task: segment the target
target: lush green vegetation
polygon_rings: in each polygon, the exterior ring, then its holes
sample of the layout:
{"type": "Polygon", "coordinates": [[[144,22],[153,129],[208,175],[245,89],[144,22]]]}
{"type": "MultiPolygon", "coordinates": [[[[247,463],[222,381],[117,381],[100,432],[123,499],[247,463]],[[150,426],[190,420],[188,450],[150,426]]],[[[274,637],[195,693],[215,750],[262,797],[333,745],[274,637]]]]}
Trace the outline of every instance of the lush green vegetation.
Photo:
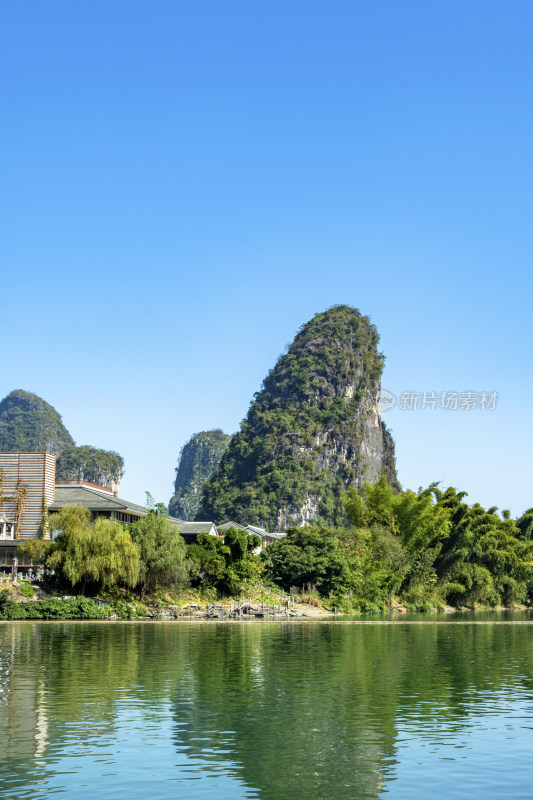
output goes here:
{"type": "Polygon", "coordinates": [[[204,534],[198,534],[197,543],[188,547],[188,555],[192,585],[205,589],[214,588],[222,595],[234,596],[246,591],[259,582],[264,571],[262,563],[253,551],[261,545],[260,536],[250,535],[236,529],[228,529],[223,540],[204,534]]]}
{"type": "MultiPolygon", "coordinates": [[[[320,517],[335,525],[343,524],[346,520],[341,495],[348,486],[356,483],[371,465],[360,446],[367,436],[367,417],[374,405],[383,365],[383,357],[377,350],[379,337],[374,325],[356,309],[345,306],[337,306],[316,316],[301,329],[286,354],[282,356],[266,378],[237,434],[233,436],[214,476],[207,482],[197,519],[232,520],[263,525],[271,530],[280,525],[280,510],[289,518],[294,517],[309,497],[317,498],[320,517]]],[[[386,473],[393,486],[396,482],[392,441],[383,429],[377,436],[382,436],[383,460],[371,466],[386,473]]]]}
{"type": "Polygon", "coordinates": [[[41,452],[48,451],[58,456],[65,448],[74,446],[74,441],[62,422],[61,417],[55,409],[38,396],[22,390],[16,390],[7,395],[0,403],[0,452],[41,452]]]}
{"type": "Polygon", "coordinates": [[[57,478],[61,480],[83,480],[111,488],[113,483],[119,485],[124,469],[124,460],[118,453],[88,446],[72,447],[65,448],[57,459],[56,472],[57,478]]]}
{"type": "Polygon", "coordinates": [[[168,592],[179,593],[192,588],[208,595],[236,595],[258,583],[264,570],[262,563],[253,551],[260,546],[260,538],[232,529],[227,531],[224,539],[200,534],[196,544],[187,547],[176,525],[171,522],[164,507],[149,497],[152,511],[129,528],[101,517],[92,522],[90,510],[73,504],[50,516],[49,525],[55,540],[32,539],[21,543],[18,551],[19,563],[43,564],[48,572],[53,571],[53,588],[58,592],[73,591],[85,596],[117,598],[116,590],[122,590],[124,596],[131,596],[131,589],[136,592],[141,603],[147,597],[161,596],[168,592]]]}
{"type": "Polygon", "coordinates": [[[17,549],[17,555],[20,564],[45,564],[48,555],[53,545],[52,541],[41,539],[28,539],[20,542],[17,549]]]}
{"type": "Polygon", "coordinates": [[[52,516],[50,525],[53,530],[60,531],[51,548],[46,560],[47,566],[53,569],[62,584],[75,588],[80,588],[82,593],[94,593],[119,585],[133,587],[138,584],[140,571],[140,556],[139,549],[134,543],[129,531],[119,523],[101,517],[92,522],[90,510],[77,506],[67,506],[52,516]]]}
{"type": "Polygon", "coordinates": [[[58,587],[79,590],[81,594],[95,595],[118,587],[137,589],[142,600],[148,592],[153,593],[160,589],[179,589],[188,585],[188,567],[185,556],[185,544],[176,527],[169,520],[167,515],[154,510],[128,528],[118,523],[101,517],[92,522],[89,509],[72,505],[51,516],[49,525],[52,532],[59,532],[53,542],[35,541],[22,543],[18,551],[37,564],[38,559],[54,572],[58,587]]]}
{"type": "Polygon", "coordinates": [[[20,603],[11,598],[11,593],[4,589],[0,594],[0,619],[9,620],[57,620],[80,619],[106,619],[109,615],[109,611],[104,604],[98,602],[92,598],[83,596],[68,598],[53,597],[39,602],[32,602],[20,603]]]}
{"type": "MultiPolygon", "coordinates": [[[[21,562],[43,563],[54,571],[55,591],[105,599],[113,608],[104,613],[99,605],[77,605],[69,599],[63,617],[97,618],[111,612],[124,619],[144,615],[147,609],[138,601],[163,602],[170,591],[172,604],[195,592],[198,599],[234,598],[267,590],[288,592],[341,611],[381,612],[400,605],[412,610],[431,610],[448,604],[458,608],[533,605],[533,509],[529,509],[519,520],[512,520],[508,513],[465,503],[465,495],[452,487],[442,492],[436,484],[418,491],[395,492],[384,477],[374,485],[366,483],[360,492],[350,489],[342,498],[347,525],[337,528],[321,523],[290,529],[285,537],[258,554],[260,538],[236,529],[227,530],[224,539],[200,534],[195,545],[186,546],[162,505],[152,502],[152,512],[128,529],[102,517],[91,523],[89,510],[71,505],[52,517],[51,528],[60,532],[55,541],[31,540],[21,543],[18,554],[21,562]]],[[[21,604],[29,607],[17,611],[14,601],[4,597],[0,618],[61,618],[56,602],[21,604]]],[[[29,601],[33,593],[29,586],[23,593],[29,601]]]]}
{"type": "Polygon", "coordinates": [[[227,447],[231,437],[219,429],[195,433],[181,450],[176,471],[174,494],[169,503],[169,513],[176,517],[185,520],[194,520],[198,511],[204,485],[216,470],[227,447]]]}
{"type": "Polygon", "coordinates": [[[395,494],[383,477],[376,485],[366,484],[362,493],[351,488],[345,497],[345,507],[352,526],[340,529],[317,526],[290,529],[286,538],[269,546],[263,554],[267,572],[276,583],[288,591],[293,587],[316,590],[331,603],[346,610],[381,611],[398,602],[413,610],[428,610],[448,603],[457,606],[488,606],[530,604],[533,600],[533,542],[531,538],[531,510],[515,523],[505,511],[501,518],[493,507],[487,511],[477,504],[469,507],[464,501],[465,494],[450,488],[443,492],[435,485],[416,493],[407,491],[395,494]]]}
{"type": "Polygon", "coordinates": [[[177,526],[171,523],[166,515],[155,513],[151,513],[131,526],[131,539],[138,549],[139,553],[139,569],[137,581],[140,587],[140,600],[144,599],[145,595],[163,589],[173,589],[188,585],[188,566],[186,562],[186,548],[184,540],[180,535],[177,526]]]}

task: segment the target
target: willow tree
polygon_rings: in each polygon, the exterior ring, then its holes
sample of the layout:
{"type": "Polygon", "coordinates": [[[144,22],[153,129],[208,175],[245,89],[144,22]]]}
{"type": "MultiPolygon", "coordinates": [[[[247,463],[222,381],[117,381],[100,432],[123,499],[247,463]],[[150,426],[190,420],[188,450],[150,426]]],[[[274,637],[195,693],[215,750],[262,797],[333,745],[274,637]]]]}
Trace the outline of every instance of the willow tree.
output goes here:
{"type": "Polygon", "coordinates": [[[53,531],[59,531],[50,555],[47,560],[47,565],[55,570],[58,575],[73,587],[80,586],[83,592],[89,584],[96,590],[110,588],[117,585],[133,587],[138,583],[140,565],[139,550],[132,540],[129,532],[121,524],[100,517],[91,522],[89,509],[77,506],[67,506],[58,513],[53,515],[50,521],[50,526],[53,531]]]}
{"type": "Polygon", "coordinates": [[[131,528],[131,538],[139,550],[140,560],[138,582],[140,589],[140,599],[143,600],[146,593],[162,588],[174,588],[186,586],[188,582],[188,572],[185,562],[186,545],[183,538],[179,533],[177,526],[169,521],[168,517],[154,511],[134,523],[131,528]]]}

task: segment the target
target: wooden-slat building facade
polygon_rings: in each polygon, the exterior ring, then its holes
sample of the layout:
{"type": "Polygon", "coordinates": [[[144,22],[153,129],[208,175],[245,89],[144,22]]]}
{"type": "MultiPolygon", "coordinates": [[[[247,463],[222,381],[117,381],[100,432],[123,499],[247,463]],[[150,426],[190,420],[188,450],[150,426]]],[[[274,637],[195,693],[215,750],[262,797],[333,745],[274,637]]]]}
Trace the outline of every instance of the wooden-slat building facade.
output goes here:
{"type": "Polygon", "coordinates": [[[40,535],[47,508],[54,502],[55,476],[56,457],[49,453],[0,453],[0,481],[1,485],[0,500],[0,516],[3,521],[0,531],[0,564],[11,563],[14,554],[17,541],[35,537],[40,535]]]}

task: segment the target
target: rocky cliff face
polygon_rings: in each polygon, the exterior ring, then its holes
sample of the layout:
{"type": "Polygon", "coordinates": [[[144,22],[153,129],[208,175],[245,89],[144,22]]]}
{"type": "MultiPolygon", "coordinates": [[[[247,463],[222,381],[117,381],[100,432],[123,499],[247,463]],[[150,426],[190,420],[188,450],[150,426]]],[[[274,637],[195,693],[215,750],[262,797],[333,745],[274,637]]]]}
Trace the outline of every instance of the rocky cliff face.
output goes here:
{"type": "Polygon", "coordinates": [[[364,481],[376,482],[383,473],[397,487],[393,440],[381,421],[378,404],[383,358],[377,349],[378,333],[367,317],[349,306],[336,306],[316,316],[301,329],[289,349],[267,376],[238,433],[234,436],[213,477],[206,484],[197,517],[219,521],[226,518],[262,525],[273,530],[306,523],[318,518],[332,524],[344,523],[344,511],[340,498],[348,486],[360,487],[364,481]]]}
{"type": "Polygon", "coordinates": [[[176,469],[175,492],[169,503],[169,514],[184,520],[194,520],[199,507],[205,482],[211,477],[217,468],[230,440],[230,436],[218,429],[194,434],[181,450],[178,465],[176,469]]]}
{"type": "Polygon", "coordinates": [[[124,462],[121,456],[112,451],[107,451],[87,446],[76,447],[74,440],[63,424],[61,417],[53,407],[37,395],[21,390],[16,390],[7,395],[0,403],[0,452],[50,452],[57,456],[56,471],[56,480],[85,480],[117,491],[123,474],[124,462]]]}
{"type": "Polygon", "coordinates": [[[57,459],[56,468],[56,479],[61,480],[82,480],[109,488],[114,492],[118,492],[124,469],[124,459],[117,453],[87,446],[65,448],[57,459]]]}

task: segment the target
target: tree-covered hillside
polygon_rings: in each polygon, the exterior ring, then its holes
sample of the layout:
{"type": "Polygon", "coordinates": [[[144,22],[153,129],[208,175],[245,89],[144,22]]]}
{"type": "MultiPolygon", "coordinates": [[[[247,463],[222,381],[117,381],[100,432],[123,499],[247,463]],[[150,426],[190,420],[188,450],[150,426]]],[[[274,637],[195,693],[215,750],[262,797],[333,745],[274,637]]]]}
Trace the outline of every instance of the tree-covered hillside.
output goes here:
{"type": "Polygon", "coordinates": [[[218,466],[223,455],[226,450],[231,437],[219,429],[195,433],[181,450],[176,470],[175,493],[169,503],[169,514],[184,520],[194,520],[200,504],[203,488],[206,482],[213,474],[218,466]]]}
{"type": "Polygon", "coordinates": [[[21,390],[15,390],[5,397],[0,403],[0,452],[50,452],[57,456],[67,447],[74,447],[74,441],[62,422],[61,416],[53,407],[37,395],[21,390]]]}
{"type": "Polygon", "coordinates": [[[64,425],[61,417],[54,407],[37,395],[21,390],[14,390],[0,402],[0,452],[49,452],[57,456],[56,473],[56,480],[84,480],[117,490],[124,471],[124,461],[118,453],[87,446],[76,447],[74,440],[64,425]]]}
{"type": "Polygon", "coordinates": [[[268,374],[237,434],[233,436],[216,472],[206,485],[197,518],[256,523],[272,529],[284,528],[291,524],[303,524],[316,517],[335,525],[343,520],[343,507],[339,497],[349,486],[360,487],[365,480],[376,482],[384,473],[393,486],[397,486],[393,440],[381,421],[377,400],[384,357],[377,350],[379,337],[375,326],[355,308],[341,305],[319,314],[302,327],[288,351],[268,374]]]}
{"type": "Polygon", "coordinates": [[[124,460],[118,453],[87,446],[65,448],[57,459],[56,470],[56,476],[58,480],[82,480],[117,490],[124,472],[124,460]]]}

